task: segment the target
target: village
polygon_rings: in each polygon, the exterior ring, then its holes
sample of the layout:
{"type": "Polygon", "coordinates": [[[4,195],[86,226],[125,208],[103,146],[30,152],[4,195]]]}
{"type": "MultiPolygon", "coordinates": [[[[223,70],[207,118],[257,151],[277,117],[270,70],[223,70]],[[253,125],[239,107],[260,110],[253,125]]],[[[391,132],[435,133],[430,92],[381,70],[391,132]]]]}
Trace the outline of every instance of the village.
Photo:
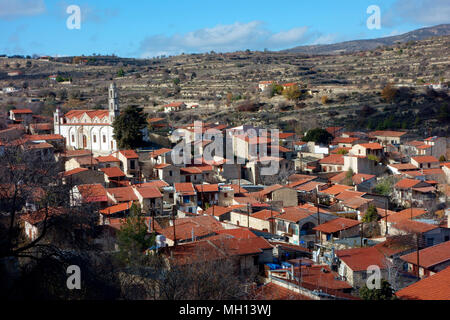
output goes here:
{"type": "MultiPolygon", "coordinates": [[[[370,285],[374,268],[379,271],[382,285],[389,288],[397,299],[430,300],[450,299],[450,222],[448,205],[450,170],[448,137],[428,136],[411,138],[407,130],[350,131],[343,127],[316,128],[303,133],[282,131],[246,124],[234,128],[227,123],[207,123],[199,121],[175,127],[170,121],[170,115],[186,109],[196,109],[199,105],[174,102],[163,106],[167,117],[155,118],[147,117],[148,126],[143,130],[143,137],[148,140],[150,130],[153,135],[163,130],[172,145],[130,149],[120,148],[113,126],[114,121],[121,116],[120,89],[112,82],[108,90],[108,108],[99,110],[71,110],[65,114],[58,107],[52,118],[35,114],[29,109],[12,108],[4,117],[8,127],[0,132],[0,158],[18,148],[27,156],[42,164],[58,164],[58,174],[65,186],[70,186],[68,207],[76,208],[88,204],[97,214],[97,224],[104,232],[95,239],[105,251],[119,251],[116,236],[137,208],[144,218],[147,235],[155,235],[155,242],[141,254],[167,256],[168,265],[194,265],[225,259],[233,262],[232,275],[256,278],[247,294],[264,300],[281,299],[312,300],[359,300],[370,285]]],[[[46,229],[47,222],[68,212],[61,208],[43,208],[36,196],[31,196],[20,210],[18,222],[27,242],[36,241],[46,229]]],[[[2,201],[10,200],[14,195],[14,185],[3,184],[0,193],[2,201]]],[[[264,91],[272,82],[259,82],[259,90],[264,91]]],[[[288,83],[282,86],[284,91],[298,84],[288,83]]],[[[2,170],[19,170],[2,164],[2,170]]]]}

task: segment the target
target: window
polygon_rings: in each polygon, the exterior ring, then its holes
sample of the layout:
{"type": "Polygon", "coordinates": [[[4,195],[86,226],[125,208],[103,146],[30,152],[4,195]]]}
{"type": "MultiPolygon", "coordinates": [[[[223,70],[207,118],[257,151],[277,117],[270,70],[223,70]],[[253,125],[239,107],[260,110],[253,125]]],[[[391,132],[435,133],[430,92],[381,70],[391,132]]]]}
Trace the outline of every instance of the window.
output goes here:
{"type": "Polygon", "coordinates": [[[228,198],[228,193],[224,193],[224,198],[228,198]]]}
{"type": "Polygon", "coordinates": [[[96,135],[93,135],[93,142],[96,143],[97,142],[96,139],[96,135]]]}
{"type": "Polygon", "coordinates": [[[130,169],[134,170],[135,168],[135,160],[130,160],[130,169]]]}
{"type": "Polygon", "coordinates": [[[103,143],[106,143],[106,137],[107,136],[103,135],[103,143]]]}
{"type": "Polygon", "coordinates": [[[75,139],[73,134],[72,137],[72,142],[75,142],[75,139]]]}
{"type": "Polygon", "coordinates": [[[169,171],[169,176],[172,177],[173,176],[173,172],[171,171],[169,171]]]}

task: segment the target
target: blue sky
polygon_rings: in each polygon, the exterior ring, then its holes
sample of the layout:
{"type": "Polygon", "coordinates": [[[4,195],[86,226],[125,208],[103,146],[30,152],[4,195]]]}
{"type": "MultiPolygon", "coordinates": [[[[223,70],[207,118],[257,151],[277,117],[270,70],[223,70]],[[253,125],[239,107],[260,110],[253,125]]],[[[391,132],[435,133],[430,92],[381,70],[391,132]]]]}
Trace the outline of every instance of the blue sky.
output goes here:
{"type": "Polygon", "coordinates": [[[0,0],[0,54],[9,54],[63,56],[67,55],[114,54],[124,57],[144,57],[213,51],[224,52],[249,49],[254,50],[280,50],[300,45],[332,43],[349,40],[373,38],[399,34],[423,27],[450,22],[450,0],[348,0],[344,1],[326,0],[286,0],[282,1],[250,0],[229,0],[225,1],[211,0],[168,0],[164,1],[146,0],[98,0],[92,1],[62,0],[0,0]],[[65,24],[69,16],[65,9],[70,5],[78,5],[81,9],[81,29],[69,30],[65,24]],[[366,11],[371,4],[381,8],[381,30],[369,30],[365,24],[369,16],[366,11]]]}

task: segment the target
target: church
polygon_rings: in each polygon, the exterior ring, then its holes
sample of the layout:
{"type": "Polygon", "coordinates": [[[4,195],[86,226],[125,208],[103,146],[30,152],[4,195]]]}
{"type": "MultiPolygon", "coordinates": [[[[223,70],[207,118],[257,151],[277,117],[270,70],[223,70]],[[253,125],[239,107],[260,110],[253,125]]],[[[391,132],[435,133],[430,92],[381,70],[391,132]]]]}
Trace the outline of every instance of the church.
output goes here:
{"type": "Polygon", "coordinates": [[[63,136],[66,141],[66,145],[69,150],[73,150],[86,149],[91,151],[96,155],[108,155],[118,150],[116,141],[113,137],[113,122],[115,118],[119,116],[119,104],[116,86],[114,83],[110,85],[108,95],[108,110],[72,110],[63,115],[59,106],[54,114],[54,132],[63,136]]]}

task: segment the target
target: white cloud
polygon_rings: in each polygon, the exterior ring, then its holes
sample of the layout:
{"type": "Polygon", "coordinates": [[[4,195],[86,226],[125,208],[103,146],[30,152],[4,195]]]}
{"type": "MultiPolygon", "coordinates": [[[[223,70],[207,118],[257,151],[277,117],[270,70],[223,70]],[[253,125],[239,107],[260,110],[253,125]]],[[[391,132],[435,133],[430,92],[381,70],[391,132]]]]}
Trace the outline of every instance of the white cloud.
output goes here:
{"type": "Polygon", "coordinates": [[[273,50],[286,48],[299,45],[305,42],[309,36],[307,27],[299,27],[288,30],[275,33],[268,30],[264,27],[264,23],[260,21],[254,21],[246,23],[236,22],[237,23],[226,25],[220,25],[210,28],[205,28],[183,34],[176,34],[171,36],[159,35],[150,36],[144,39],[140,45],[140,53],[142,57],[149,57],[161,55],[175,55],[184,52],[189,53],[215,51],[222,52],[226,52],[249,49],[252,50],[261,50],[265,48],[269,48],[273,50]]]}
{"type": "Polygon", "coordinates": [[[389,10],[382,17],[382,25],[389,26],[393,26],[405,22],[416,23],[430,26],[439,24],[450,23],[450,0],[397,0],[389,10]]]}
{"type": "Polygon", "coordinates": [[[320,36],[310,44],[312,45],[331,44],[336,42],[338,38],[338,35],[336,34],[326,34],[320,36]]]}
{"type": "Polygon", "coordinates": [[[32,16],[41,14],[45,12],[46,10],[45,4],[43,0],[0,0],[0,19],[12,19],[24,16],[32,16]]]}

